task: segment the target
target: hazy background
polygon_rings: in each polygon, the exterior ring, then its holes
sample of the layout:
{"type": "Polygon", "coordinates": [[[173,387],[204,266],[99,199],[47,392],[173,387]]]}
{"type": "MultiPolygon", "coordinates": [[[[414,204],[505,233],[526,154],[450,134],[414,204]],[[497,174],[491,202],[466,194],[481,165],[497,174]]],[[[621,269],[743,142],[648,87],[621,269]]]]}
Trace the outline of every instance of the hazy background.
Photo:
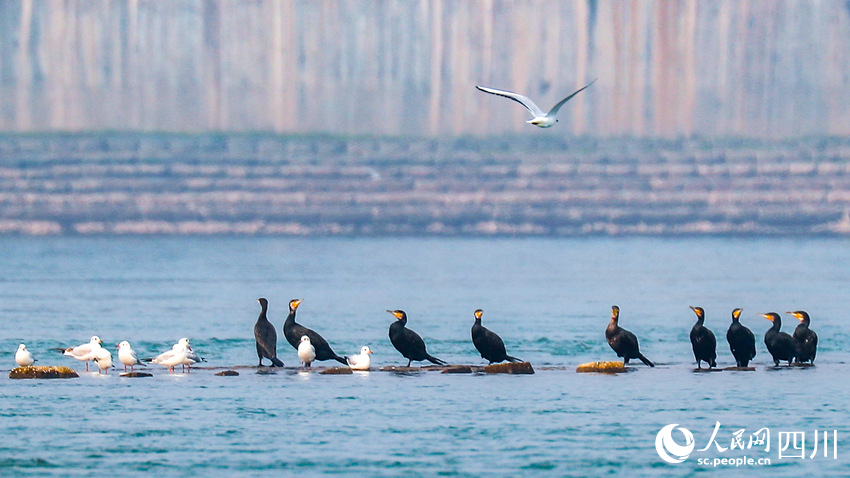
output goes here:
{"type": "Polygon", "coordinates": [[[518,105],[477,92],[476,83],[525,92],[545,108],[597,76],[600,80],[563,110],[561,123],[550,134],[636,135],[640,136],[727,135],[778,138],[802,135],[842,135],[850,132],[850,47],[850,4],[842,0],[812,1],[569,1],[336,1],[210,1],[184,0],[42,1],[0,1],[0,128],[9,131],[153,130],[190,132],[214,130],[399,135],[537,133],[522,122],[527,113],[518,105]]]}
{"type": "Polygon", "coordinates": [[[0,234],[479,235],[849,235],[850,228],[850,2],[842,1],[335,1],[138,1],[24,1],[0,1],[0,234]],[[561,109],[560,124],[544,131],[524,123],[529,114],[517,103],[475,90],[476,83],[522,91],[545,108],[595,78],[599,80],[561,109]]]}

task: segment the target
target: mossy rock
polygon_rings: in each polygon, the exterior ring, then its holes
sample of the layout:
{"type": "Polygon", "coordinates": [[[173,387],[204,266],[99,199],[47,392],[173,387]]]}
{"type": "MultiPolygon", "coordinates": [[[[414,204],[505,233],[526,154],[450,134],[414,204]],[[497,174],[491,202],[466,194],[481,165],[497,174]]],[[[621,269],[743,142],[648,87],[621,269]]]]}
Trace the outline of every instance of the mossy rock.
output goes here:
{"type": "Polygon", "coordinates": [[[125,372],[120,374],[120,377],[127,378],[136,378],[153,377],[153,374],[146,372],[125,372]]]}
{"type": "Polygon", "coordinates": [[[722,370],[729,371],[754,371],[757,369],[754,367],[739,367],[736,366],[732,367],[727,367],[722,370]]]}
{"type": "Polygon", "coordinates": [[[351,374],[353,373],[350,367],[334,367],[333,368],[329,368],[321,371],[320,374],[334,375],[338,375],[351,374]]]}
{"type": "Polygon", "coordinates": [[[68,367],[60,366],[25,366],[12,369],[9,376],[10,379],[41,379],[64,378],[78,378],[79,376],[76,371],[68,367]]]}
{"type": "Polygon", "coordinates": [[[489,365],[484,368],[485,373],[494,374],[535,374],[532,365],[528,362],[507,362],[497,364],[489,365]]]}
{"type": "Polygon", "coordinates": [[[621,373],[626,372],[625,364],[621,361],[616,361],[612,362],[593,362],[581,364],[577,367],[576,372],[581,373],[621,373]]]}
{"type": "Polygon", "coordinates": [[[214,375],[219,376],[238,376],[239,374],[237,371],[233,370],[225,370],[219,372],[214,375]]]}

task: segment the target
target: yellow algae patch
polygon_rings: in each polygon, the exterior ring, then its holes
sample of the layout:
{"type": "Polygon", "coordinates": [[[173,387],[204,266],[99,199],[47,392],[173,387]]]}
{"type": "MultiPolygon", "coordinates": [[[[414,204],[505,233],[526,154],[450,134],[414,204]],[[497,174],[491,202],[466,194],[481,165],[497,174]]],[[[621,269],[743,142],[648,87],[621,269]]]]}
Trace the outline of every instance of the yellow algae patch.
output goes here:
{"type": "Polygon", "coordinates": [[[627,372],[623,361],[616,361],[614,362],[591,362],[582,364],[577,367],[576,372],[581,373],[587,373],[591,372],[600,373],[618,373],[627,372]]]}
{"type": "Polygon", "coordinates": [[[79,378],[78,374],[73,369],[62,366],[25,366],[12,369],[9,376],[10,379],[40,379],[63,378],[79,378]]]}

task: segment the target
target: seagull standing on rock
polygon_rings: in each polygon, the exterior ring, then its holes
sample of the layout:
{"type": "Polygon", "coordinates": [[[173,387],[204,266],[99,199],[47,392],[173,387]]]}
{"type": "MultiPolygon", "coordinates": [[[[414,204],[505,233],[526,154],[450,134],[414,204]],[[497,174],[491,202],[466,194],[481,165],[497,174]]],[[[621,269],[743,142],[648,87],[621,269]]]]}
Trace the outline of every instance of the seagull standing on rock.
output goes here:
{"type": "Polygon", "coordinates": [[[137,365],[145,366],[138,357],[137,353],[133,350],[128,341],[123,341],[118,344],[118,358],[124,366],[124,371],[127,372],[127,366],[131,366],[131,372],[134,372],[134,366],[137,365]]]}
{"type": "Polygon", "coordinates": [[[301,360],[304,367],[310,369],[312,361],[314,361],[316,357],[316,353],[315,348],[311,343],[310,339],[306,334],[300,338],[300,343],[297,350],[298,355],[301,360]]]}
{"type": "Polygon", "coordinates": [[[18,365],[22,367],[29,366],[33,365],[34,361],[35,361],[31,352],[27,349],[25,344],[20,344],[16,352],[15,356],[15,360],[18,365]]]}
{"type": "Polygon", "coordinates": [[[111,352],[107,349],[101,347],[94,355],[91,360],[97,363],[99,369],[98,373],[108,374],[108,369],[113,366],[112,356],[111,352]]]}
{"type": "Polygon", "coordinates": [[[92,336],[89,343],[80,345],[76,347],[66,349],[63,354],[69,356],[86,363],[86,372],[89,372],[88,361],[93,359],[102,347],[101,346],[102,340],[97,336],[92,336]]]}
{"type": "Polygon", "coordinates": [[[186,354],[186,358],[182,365],[186,367],[187,373],[191,373],[191,366],[197,363],[203,362],[207,361],[196,352],[190,346],[188,338],[182,338],[181,341],[185,341],[186,354]]]}
{"type": "Polygon", "coordinates": [[[172,349],[165,352],[154,358],[151,362],[168,368],[170,374],[174,374],[174,367],[178,365],[183,365],[187,358],[187,350],[183,343],[177,343],[172,349]]]}
{"type": "Polygon", "coordinates": [[[362,346],[360,354],[348,356],[346,358],[348,364],[351,369],[354,370],[366,371],[370,369],[371,363],[371,359],[369,355],[373,353],[368,346],[362,346]]]}
{"type": "Polygon", "coordinates": [[[596,79],[590,82],[590,83],[566,97],[553,106],[547,114],[542,110],[529,98],[523,95],[509,91],[480,86],[476,86],[477,90],[511,99],[523,105],[534,117],[526,122],[541,128],[549,128],[558,122],[557,115],[562,106],[576,95],[594,83],[596,79]]]}
{"type": "Polygon", "coordinates": [[[162,365],[168,367],[170,373],[174,373],[174,367],[178,365],[185,365],[188,359],[188,354],[190,350],[188,338],[181,338],[178,343],[172,346],[172,349],[161,354],[150,361],[155,364],[162,365]]]}

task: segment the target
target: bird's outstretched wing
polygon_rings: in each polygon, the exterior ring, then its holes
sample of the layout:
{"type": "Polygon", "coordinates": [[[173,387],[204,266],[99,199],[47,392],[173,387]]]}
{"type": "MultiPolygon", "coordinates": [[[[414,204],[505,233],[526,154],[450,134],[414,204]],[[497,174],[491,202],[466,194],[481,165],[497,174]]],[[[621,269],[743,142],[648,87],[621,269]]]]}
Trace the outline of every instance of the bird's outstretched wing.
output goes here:
{"type": "Polygon", "coordinates": [[[554,106],[552,108],[546,116],[551,117],[555,117],[562,106],[576,95],[593,84],[597,79],[593,79],[590,83],[566,97],[560,101],[554,106]]]}
{"type": "MultiPolygon", "coordinates": [[[[527,109],[536,117],[543,117],[545,114],[532,100],[525,96],[512,92],[485,87],[480,86],[476,86],[477,89],[484,92],[508,98],[513,100],[523,105],[527,109]]],[[[560,103],[559,105],[556,107],[560,107],[560,103]]]]}

